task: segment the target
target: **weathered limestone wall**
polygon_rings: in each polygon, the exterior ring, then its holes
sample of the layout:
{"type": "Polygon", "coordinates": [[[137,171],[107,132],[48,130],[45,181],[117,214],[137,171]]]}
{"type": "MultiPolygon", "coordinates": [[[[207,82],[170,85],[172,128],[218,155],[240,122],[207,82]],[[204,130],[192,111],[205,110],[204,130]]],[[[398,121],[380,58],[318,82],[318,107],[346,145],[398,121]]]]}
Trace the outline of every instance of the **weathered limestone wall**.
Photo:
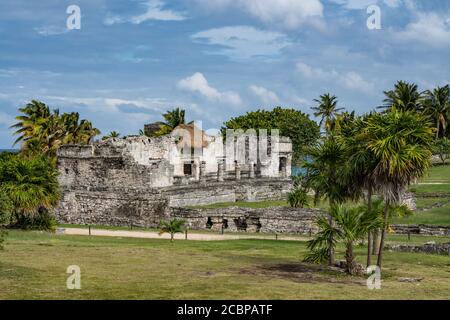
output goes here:
{"type": "Polygon", "coordinates": [[[226,182],[196,183],[184,186],[176,186],[161,188],[124,188],[116,184],[95,189],[87,187],[83,188],[79,185],[77,189],[62,189],[62,198],[57,213],[58,221],[62,223],[112,225],[117,226],[125,226],[131,223],[137,226],[150,227],[156,227],[161,220],[167,218],[172,207],[202,205],[221,202],[273,200],[285,198],[290,189],[291,180],[268,181],[257,179],[239,182],[233,181],[226,182]]]}
{"type": "Polygon", "coordinates": [[[171,208],[170,216],[185,220],[187,228],[196,230],[201,229],[221,230],[232,231],[272,233],[289,233],[312,234],[317,233],[317,227],[314,222],[317,216],[324,213],[315,209],[306,209],[283,207],[254,209],[248,208],[230,207],[232,208],[208,209],[171,208]]]}
{"type": "Polygon", "coordinates": [[[402,225],[399,224],[395,225],[391,225],[391,229],[397,234],[418,234],[422,235],[443,236],[450,236],[450,227],[441,226],[427,225],[402,225]]]}
{"type": "Polygon", "coordinates": [[[249,179],[238,181],[210,182],[200,183],[200,182],[166,188],[162,189],[163,193],[167,195],[169,199],[169,206],[176,207],[202,205],[225,202],[248,201],[278,200],[286,198],[292,187],[292,181],[289,179],[249,179]]]}
{"type": "Polygon", "coordinates": [[[58,155],[59,183],[63,190],[76,190],[80,189],[89,190],[104,190],[112,188],[130,189],[141,188],[151,188],[169,186],[173,184],[173,168],[167,160],[147,160],[147,164],[141,164],[142,160],[136,160],[135,156],[140,157],[140,151],[134,150],[135,154],[133,155],[128,148],[132,148],[138,144],[121,143],[112,145],[110,139],[107,142],[98,144],[94,146],[67,146],[59,150],[58,155]]]}
{"type": "Polygon", "coordinates": [[[437,243],[431,242],[424,245],[409,245],[405,244],[395,245],[390,245],[386,246],[386,249],[393,251],[406,252],[418,252],[432,254],[450,255],[450,243],[437,243]]]}
{"type": "Polygon", "coordinates": [[[145,194],[131,191],[125,192],[112,192],[72,191],[70,192],[64,192],[59,206],[56,212],[57,216],[58,222],[62,223],[77,224],[91,224],[113,226],[126,226],[132,224],[153,227],[157,226],[160,221],[167,218],[167,200],[158,192],[149,192],[145,194]]]}

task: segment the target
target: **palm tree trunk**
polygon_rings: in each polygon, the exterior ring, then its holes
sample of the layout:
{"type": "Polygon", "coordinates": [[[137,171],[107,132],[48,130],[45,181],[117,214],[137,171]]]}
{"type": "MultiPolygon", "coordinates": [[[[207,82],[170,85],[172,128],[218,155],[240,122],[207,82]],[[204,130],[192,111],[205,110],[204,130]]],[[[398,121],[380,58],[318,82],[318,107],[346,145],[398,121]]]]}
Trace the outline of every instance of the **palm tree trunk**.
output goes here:
{"type": "Polygon", "coordinates": [[[439,139],[440,123],[440,120],[438,116],[437,123],[437,128],[436,135],[436,139],[439,139]]]}
{"type": "MultiPolygon", "coordinates": [[[[367,261],[367,266],[368,268],[371,264],[372,246],[371,231],[369,231],[368,234],[368,242],[367,261]]],[[[368,190],[368,201],[367,206],[368,212],[369,214],[372,210],[372,185],[369,185],[368,190]]]]}
{"type": "Polygon", "coordinates": [[[175,241],[174,240],[174,233],[171,233],[171,242],[175,241]]]}
{"type": "MultiPolygon", "coordinates": [[[[335,262],[335,256],[334,249],[331,245],[328,249],[329,258],[328,262],[329,266],[334,266],[335,262]]],[[[331,227],[334,227],[335,225],[334,219],[332,217],[330,213],[329,215],[329,223],[331,227]]],[[[330,210],[333,210],[334,205],[335,204],[330,201],[330,210]]]]}
{"type": "Polygon", "coordinates": [[[380,269],[381,271],[382,261],[382,255],[384,246],[385,238],[386,231],[388,226],[389,208],[389,202],[386,202],[385,206],[384,217],[384,224],[381,235],[381,239],[380,243],[378,256],[377,265],[380,269]]]}
{"type": "Polygon", "coordinates": [[[350,240],[348,243],[347,241],[346,255],[345,253],[346,263],[346,270],[349,274],[353,275],[354,273],[354,259],[353,248],[353,244],[350,240]]]}
{"type": "Polygon", "coordinates": [[[379,250],[379,241],[380,229],[377,229],[373,231],[372,244],[372,255],[377,255],[379,250]]]}

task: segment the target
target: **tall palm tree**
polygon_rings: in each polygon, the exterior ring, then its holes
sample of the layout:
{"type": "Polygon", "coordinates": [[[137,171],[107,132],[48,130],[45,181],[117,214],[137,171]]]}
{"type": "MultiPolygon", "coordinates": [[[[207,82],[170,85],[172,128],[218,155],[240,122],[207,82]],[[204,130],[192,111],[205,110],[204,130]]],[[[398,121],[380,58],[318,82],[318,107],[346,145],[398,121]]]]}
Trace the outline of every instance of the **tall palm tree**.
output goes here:
{"type": "Polygon", "coordinates": [[[421,100],[422,102],[422,93],[418,91],[418,87],[416,84],[403,81],[398,81],[395,85],[394,90],[384,91],[386,97],[384,100],[384,105],[380,107],[386,109],[395,108],[404,111],[421,111],[422,107],[421,100]]]}
{"type": "Polygon", "coordinates": [[[449,116],[450,116],[450,84],[442,87],[438,87],[433,90],[428,90],[424,92],[424,97],[423,101],[424,109],[424,113],[429,115],[432,118],[436,125],[436,138],[445,136],[445,133],[449,116]]]}
{"type": "Polygon", "coordinates": [[[315,107],[312,107],[312,110],[315,110],[314,114],[316,117],[320,117],[320,126],[324,125],[324,127],[327,133],[331,132],[335,120],[337,116],[339,111],[343,110],[343,108],[337,108],[338,101],[336,96],[327,93],[322,95],[321,95],[319,99],[314,99],[314,101],[319,104],[315,107]]]}
{"type": "Polygon", "coordinates": [[[163,114],[164,121],[160,124],[160,129],[156,132],[153,134],[156,136],[160,136],[170,134],[174,129],[180,125],[185,124],[185,110],[178,108],[171,110],[163,114]]]}
{"type": "MultiPolygon", "coordinates": [[[[372,212],[372,199],[373,195],[376,191],[376,182],[375,184],[373,173],[377,163],[377,159],[375,155],[367,146],[367,141],[363,133],[365,125],[364,119],[371,115],[367,115],[360,117],[347,117],[347,119],[340,119],[337,123],[339,136],[344,142],[347,148],[349,173],[350,177],[349,190],[355,200],[359,198],[364,197],[363,190],[366,190],[367,211],[372,212]]],[[[371,257],[374,252],[374,246],[373,242],[377,243],[378,232],[375,230],[368,231],[368,241],[367,264],[369,267],[371,264],[371,257]]]]}
{"type": "Polygon", "coordinates": [[[49,118],[51,114],[50,110],[48,106],[41,102],[36,100],[33,100],[25,106],[19,109],[19,111],[24,114],[16,117],[17,123],[10,127],[17,129],[14,134],[19,136],[14,143],[14,145],[20,142],[26,142],[35,135],[37,128],[37,123],[40,119],[44,119],[49,118]]]}
{"type": "Polygon", "coordinates": [[[116,138],[120,137],[120,133],[115,131],[111,131],[110,133],[102,138],[102,140],[105,140],[109,138],[116,138]]]}
{"type": "Polygon", "coordinates": [[[432,145],[434,136],[432,126],[427,117],[412,111],[407,111],[399,110],[395,107],[383,114],[372,114],[366,121],[365,133],[369,148],[377,158],[377,163],[374,172],[374,180],[378,186],[380,193],[383,197],[386,203],[384,215],[384,226],[382,232],[377,265],[381,268],[384,243],[389,214],[389,207],[398,204],[405,189],[409,186],[411,182],[425,175],[430,165],[432,153],[432,145]]]}
{"type": "Polygon", "coordinates": [[[63,145],[68,144],[87,144],[91,143],[94,137],[100,133],[99,129],[94,128],[91,122],[87,120],[83,120],[79,121],[79,113],[65,113],[60,115],[58,110],[50,111],[48,106],[41,102],[35,100],[18,110],[24,114],[15,118],[19,121],[11,127],[16,129],[15,134],[19,136],[14,144],[21,142],[21,147],[22,153],[29,155],[36,154],[44,154],[53,157],[56,155],[56,151],[63,145]]]}
{"type": "MultiPolygon", "coordinates": [[[[347,153],[345,144],[333,136],[330,136],[322,142],[318,143],[314,146],[307,149],[306,152],[310,160],[304,165],[307,171],[308,183],[316,194],[316,200],[323,195],[329,202],[330,210],[350,197],[349,190],[348,169],[346,164],[347,158],[347,153]]],[[[329,265],[334,265],[334,249],[331,245],[329,248],[329,265]]],[[[332,217],[329,215],[330,224],[333,224],[332,217]]]]}

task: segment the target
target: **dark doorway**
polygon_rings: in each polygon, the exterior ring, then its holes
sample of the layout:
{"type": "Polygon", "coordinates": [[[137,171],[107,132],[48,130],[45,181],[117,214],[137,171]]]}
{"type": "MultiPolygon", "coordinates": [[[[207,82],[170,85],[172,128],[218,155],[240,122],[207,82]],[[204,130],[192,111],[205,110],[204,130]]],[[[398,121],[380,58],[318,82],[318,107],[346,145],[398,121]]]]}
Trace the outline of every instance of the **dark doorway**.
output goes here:
{"type": "Polygon", "coordinates": [[[192,174],[192,163],[184,163],[183,167],[183,171],[184,175],[186,175],[191,176],[192,174]]]}

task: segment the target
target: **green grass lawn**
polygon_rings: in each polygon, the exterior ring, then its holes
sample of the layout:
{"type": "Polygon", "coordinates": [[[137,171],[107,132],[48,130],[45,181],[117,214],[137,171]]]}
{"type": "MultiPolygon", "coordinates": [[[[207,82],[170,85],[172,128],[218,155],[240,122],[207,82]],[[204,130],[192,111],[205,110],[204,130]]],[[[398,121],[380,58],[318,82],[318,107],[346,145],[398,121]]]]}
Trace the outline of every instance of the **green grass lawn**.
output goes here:
{"type": "Polygon", "coordinates": [[[410,191],[418,195],[419,196],[422,194],[427,194],[432,193],[449,195],[450,197],[450,184],[417,184],[419,185],[414,185],[410,187],[410,191]]]}
{"type": "Polygon", "coordinates": [[[435,208],[423,211],[417,211],[412,215],[407,217],[401,218],[395,218],[392,223],[405,224],[424,224],[446,226],[450,226],[450,204],[439,208],[435,208]]]}
{"type": "MultiPolygon", "coordinates": [[[[367,290],[365,277],[352,277],[311,265],[300,263],[306,251],[306,242],[293,241],[245,240],[203,242],[199,241],[177,241],[173,243],[163,240],[53,235],[37,232],[10,231],[4,250],[0,252],[0,299],[449,299],[450,285],[450,260],[448,256],[386,252],[382,290],[367,290]],[[68,265],[78,265],[81,269],[81,290],[66,290],[67,270],[68,265]],[[425,278],[419,283],[405,283],[397,281],[399,277],[425,278]]],[[[359,262],[364,262],[365,246],[356,246],[359,262]]],[[[404,240],[399,236],[394,236],[390,241],[404,240]]],[[[343,258],[342,247],[337,252],[343,258]]]]}
{"type": "Polygon", "coordinates": [[[208,209],[225,208],[233,206],[239,207],[252,208],[259,208],[278,207],[282,207],[289,206],[288,202],[285,200],[275,200],[271,201],[267,201],[249,202],[230,202],[218,203],[207,205],[195,206],[191,206],[191,208],[208,209]]]}
{"type": "MultiPolygon", "coordinates": [[[[191,206],[191,208],[206,209],[225,208],[233,206],[247,208],[258,208],[281,207],[285,207],[290,205],[286,200],[271,200],[269,201],[245,202],[244,201],[240,202],[230,202],[218,203],[207,205],[195,206],[191,206]]],[[[328,209],[328,201],[320,201],[317,206],[313,206],[313,197],[308,195],[309,203],[309,207],[315,207],[321,209],[328,209]]]]}
{"type": "Polygon", "coordinates": [[[433,166],[429,173],[426,177],[423,178],[421,182],[446,182],[450,184],[450,165],[440,165],[438,166],[433,166]]]}

